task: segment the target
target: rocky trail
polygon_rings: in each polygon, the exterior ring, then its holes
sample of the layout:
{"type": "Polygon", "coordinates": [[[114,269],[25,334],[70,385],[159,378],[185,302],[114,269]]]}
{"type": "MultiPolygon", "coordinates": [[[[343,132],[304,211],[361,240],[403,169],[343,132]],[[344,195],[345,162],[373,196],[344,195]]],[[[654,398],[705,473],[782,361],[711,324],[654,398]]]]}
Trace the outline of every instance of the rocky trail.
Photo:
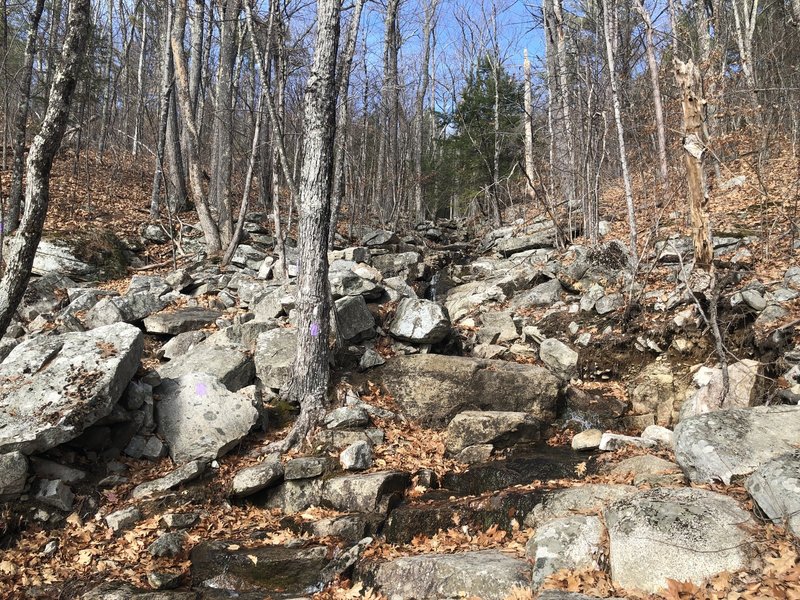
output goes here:
{"type": "MultiPolygon", "coordinates": [[[[663,240],[641,264],[633,265],[623,244],[611,240],[594,249],[578,245],[557,251],[553,226],[541,219],[477,235],[459,222],[425,223],[407,234],[373,229],[331,254],[330,280],[339,339],[329,413],[302,453],[265,454],[264,447],[284,434],[298,408],[280,400],[294,355],[295,249],[287,248],[287,275],[283,275],[262,215],[252,213],[231,267],[186,258],[176,270],[142,270],[120,284],[91,284],[105,266],[88,262],[57,241],[42,245],[25,299],[0,348],[0,596],[6,598],[159,599],[220,598],[561,599],[610,598],[800,598],[800,349],[794,328],[800,302],[800,267],[791,267],[776,278],[757,278],[750,268],[755,237],[715,237],[715,254],[728,275],[718,303],[728,368],[722,368],[708,324],[708,302],[686,284],[692,242],[682,237],[663,240]]],[[[164,241],[145,228],[143,243],[164,241]]],[[[183,249],[199,243],[187,236],[183,249]]]]}

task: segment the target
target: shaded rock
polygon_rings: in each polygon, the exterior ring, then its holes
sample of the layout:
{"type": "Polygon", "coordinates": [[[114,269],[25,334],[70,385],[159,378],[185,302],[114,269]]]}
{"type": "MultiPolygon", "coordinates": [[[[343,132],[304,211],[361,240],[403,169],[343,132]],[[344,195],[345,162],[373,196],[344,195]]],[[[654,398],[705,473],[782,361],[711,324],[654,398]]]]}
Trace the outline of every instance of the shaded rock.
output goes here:
{"type": "Polygon", "coordinates": [[[221,541],[200,542],[190,553],[192,579],[199,587],[211,590],[226,590],[226,597],[258,592],[260,597],[293,598],[310,594],[321,587],[320,574],[329,564],[327,547],[316,545],[304,548],[292,548],[281,546],[252,547],[252,542],[241,548],[241,542],[221,541]]]}
{"type": "Polygon", "coordinates": [[[627,485],[607,484],[586,484],[577,487],[569,488],[548,492],[541,501],[525,519],[525,526],[537,528],[549,521],[559,518],[573,516],[579,513],[599,513],[606,506],[616,501],[631,495],[638,491],[635,487],[627,485]]]}
{"type": "Polygon", "coordinates": [[[657,488],[622,499],[609,506],[604,513],[610,539],[610,564],[613,583],[619,587],[654,592],[666,588],[669,579],[699,584],[704,580],[722,572],[735,572],[750,568],[755,549],[745,528],[754,523],[749,515],[731,498],[705,490],[684,488],[675,489],[657,488]]]}
{"type": "Polygon", "coordinates": [[[181,531],[177,532],[170,532],[160,535],[148,548],[148,552],[155,557],[175,557],[181,554],[184,550],[184,546],[188,540],[187,534],[181,531]]]}
{"type": "Polygon", "coordinates": [[[427,554],[399,558],[377,565],[374,574],[374,581],[379,590],[391,600],[455,599],[475,595],[483,600],[503,600],[514,587],[528,587],[530,583],[530,567],[527,561],[514,558],[494,550],[452,554],[427,554]]]}
{"type": "Polygon", "coordinates": [[[287,461],[284,466],[284,478],[287,480],[305,479],[317,477],[325,473],[328,463],[328,459],[321,457],[301,457],[287,461]]]}
{"type": "Polygon", "coordinates": [[[675,430],[675,459],[692,482],[721,481],[728,485],[734,477],[750,475],[762,465],[781,455],[791,451],[800,444],[800,406],[775,406],[717,411],[689,418],[679,423],[675,430]]]}
{"type": "Polygon", "coordinates": [[[503,311],[501,312],[487,312],[481,315],[481,326],[477,334],[477,338],[480,343],[487,344],[491,344],[511,342],[519,338],[519,334],[509,311],[503,311]]]}
{"type": "Polygon", "coordinates": [[[175,335],[189,331],[201,329],[215,323],[223,314],[219,311],[206,309],[198,307],[186,307],[169,312],[164,312],[151,315],[144,319],[145,330],[149,333],[157,333],[175,335]]]}
{"type": "Polygon", "coordinates": [[[288,383],[291,372],[291,366],[296,353],[297,336],[295,329],[276,328],[258,335],[254,359],[256,374],[258,379],[264,387],[280,390],[288,383]]]}
{"type": "Polygon", "coordinates": [[[178,572],[169,572],[155,571],[147,573],[147,580],[149,585],[156,590],[167,590],[177,588],[180,584],[182,577],[182,573],[178,572]]]}
{"type": "Polygon", "coordinates": [[[404,341],[420,344],[434,344],[443,340],[450,331],[450,321],[445,309],[432,301],[421,299],[403,298],[398,305],[396,313],[390,328],[390,333],[395,337],[404,341]]]}
{"type": "Polygon", "coordinates": [[[368,279],[360,276],[347,269],[331,271],[329,275],[332,296],[334,300],[348,296],[356,296],[360,295],[366,299],[374,300],[380,298],[384,291],[383,287],[368,279]]]}
{"type": "Polygon", "coordinates": [[[534,418],[547,423],[554,419],[559,380],[542,367],[512,363],[503,361],[439,355],[410,355],[395,357],[371,372],[371,379],[385,385],[403,412],[411,418],[423,420],[433,426],[444,426],[455,414],[468,410],[502,410],[528,412],[534,418]]]}
{"type": "Polygon", "coordinates": [[[82,595],[80,600],[129,600],[133,599],[140,600],[196,600],[197,596],[195,592],[162,591],[144,590],[138,589],[126,582],[116,581],[112,581],[103,583],[82,595]]]}
{"type": "Polygon", "coordinates": [[[280,456],[276,454],[272,454],[267,457],[259,464],[241,469],[234,475],[231,491],[234,496],[243,497],[250,495],[268,487],[282,478],[284,469],[280,460],[280,456]]]}
{"type": "Polygon", "coordinates": [[[27,340],[16,346],[0,365],[0,424],[0,453],[19,450],[27,454],[43,451],[75,438],[86,428],[111,412],[138,367],[143,348],[143,336],[137,328],[126,324],[116,324],[82,333],[69,333],[57,336],[42,336],[27,340]]]}
{"type": "Polygon", "coordinates": [[[540,439],[543,424],[528,414],[523,412],[491,411],[466,411],[455,416],[448,425],[447,430],[446,449],[452,456],[467,447],[476,444],[490,444],[497,448],[506,448],[519,444],[531,443],[540,439]]]}
{"type": "Polygon", "coordinates": [[[43,480],[39,481],[38,487],[33,497],[39,501],[63,511],[71,511],[74,498],[72,490],[63,482],[59,480],[43,480]]]}
{"type": "Polygon", "coordinates": [[[171,529],[185,529],[191,527],[196,524],[200,517],[199,513],[192,512],[194,513],[169,513],[165,514],[160,518],[159,523],[162,526],[171,529]]]}
{"type": "Polygon", "coordinates": [[[377,512],[385,514],[390,508],[397,504],[402,497],[404,491],[410,486],[411,481],[410,474],[403,472],[392,471],[366,474],[348,475],[332,478],[325,481],[322,493],[322,505],[341,511],[370,512],[377,512]]]}
{"type": "Polygon", "coordinates": [[[180,485],[196,479],[205,471],[206,465],[203,461],[191,461],[177,468],[165,476],[158,479],[143,483],[134,488],[131,496],[135,499],[156,495],[170,490],[180,485]]]}
{"type": "Polygon", "coordinates": [[[335,301],[335,307],[339,329],[339,333],[345,341],[352,342],[374,337],[375,333],[375,320],[372,314],[369,310],[363,297],[361,296],[348,296],[335,301]]]}
{"type": "Polygon", "coordinates": [[[539,356],[543,363],[555,374],[565,379],[569,379],[576,371],[579,355],[565,344],[554,338],[549,338],[542,341],[539,348],[539,356]]]}
{"type": "Polygon", "coordinates": [[[534,561],[532,584],[535,589],[541,586],[547,577],[563,569],[571,571],[588,571],[599,570],[603,546],[604,527],[599,518],[592,516],[574,516],[551,520],[539,527],[526,546],[526,556],[534,561]]]}
{"type": "Polygon", "coordinates": [[[245,346],[236,344],[217,344],[206,341],[195,346],[191,351],[171,360],[167,363],[158,367],[157,371],[163,380],[171,379],[175,380],[192,373],[205,373],[217,379],[227,388],[231,391],[236,391],[251,384],[255,376],[255,368],[253,359],[245,346]]]}
{"type": "Polygon", "coordinates": [[[489,461],[494,451],[494,446],[490,444],[477,444],[464,447],[455,457],[458,462],[464,463],[470,465],[482,463],[489,461]]]}
{"type": "Polygon", "coordinates": [[[800,451],[796,450],[777,457],[761,466],[751,475],[746,480],[745,487],[764,515],[774,523],[783,525],[796,536],[800,538],[800,451]]]}
{"type": "Polygon", "coordinates": [[[214,459],[226,453],[242,439],[258,421],[258,412],[249,399],[242,395],[228,391],[215,377],[202,373],[191,373],[176,379],[165,380],[158,389],[160,400],[156,407],[156,417],[159,433],[169,443],[170,455],[176,462],[185,462],[197,459],[214,459]]]}
{"type": "Polygon", "coordinates": [[[445,303],[445,307],[451,320],[455,322],[463,318],[479,307],[485,306],[494,303],[504,302],[507,298],[506,292],[494,281],[474,281],[453,288],[448,291],[445,303]]]}
{"type": "MultiPolygon", "coordinates": [[[[17,309],[17,314],[25,321],[31,322],[40,315],[56,312],[64,303],[67,289],[76,287],[75,282],[60,273],[50,273],[38,279],[32,278],[29,282],[22,299],[17,309]]],[[[92,303],[97,301],[97,295],[93,294],[83,299],[84,304],[80,305],[80,311],[90,307],[92,303]]]]}
{"type": "Polygon", "coordinates": [[[286,481],[270,491],[265,505],[269,508],[279,508],[285,513],[289,514],[301,512],[313,506],[319,506],[322,498],[322,490],[323,482],[317,478],[286,481]]]}
{"type": "Polygon", "coordinates": [[[561,296],[564,291],[562,286],[558,279],[553,279],[539,284],[524,293],[515,295],[511,303],[512,308],[517,309],[533,306],[549,306],[559,301],[561,296]]]}
{"type": "Polygon", "coordinates": [[[112,531],[116,533],[129,528],[142,519],[142,512],[136,507],[129,507],[109,514],[105,517],[105,522],[112,531]]]}
{"type": "Polygon", "coordinates": [[[339,461],[342,468],[347,471],[358,471],[365,470],[372,466],[373,460],[373,455],[371,445],[363,440],[352,444],[340,453],[339,457],[339,461]]]}
{"type": "Polygon", "coordinates": [[[188,353],[191,349],[199,344],[208,337],[208,333],[204,331],[189,331],[177,335],[166,342],[159,352],[159,358],[165,358],[169,360],[176,359],[188,353]]]}
{"type": "Polygon", "coordinates": [[[628,446],[632,446],[642,448],[649,448],[657,446],[656,442],[638,437],[609,433],[603,433],[600,443],[599,449],[605,451],[614,451],[628,446]]]}
{"type": "Polygon", "coordinates": [[[599,448],[603,432],[597,429],[588,429],[573,436],[571,443],[572,448],[577,451],[586,450],[591,450],[599,448]]]}
{"type": "Polygon", "coordinates": [[[611,395],[596,395],[588,393],[573,386],[567,386],[566,405],[562,417],[567,423],[575,423],[578,427],[604,429],[617,428],[623,416],[628,411],[628,405],[623,401],[611,395]]]}
{"type": "Polygon", "coordinates": [[[324,422],[325,426],[331,429],[346,429],[364,427],[370,424],[369,416],[364,408],[348,406],[344,406],[333,410],[326,415],[324,422]]]}
{"type": "Polygon", "coordinates": [[[355,443],[363,441],[371,445],[376,445],[384,443],[385,435],[382,429],[375,428],[370,428],[363,430],[321,430],[314,436],[314,443],[316,447],[321,447],[331,451],[339,451],[355,443]]]}
{"type": "Polygon", "coordinates": [[[28,469],[28,462],[25,456],[21,452],[15,451],[4,454],[0,454],[0,501],[10,500],[14,500],[20,496],[24,491],[27,479],[28,469]]]}
{"type": "Polygon", "coordinates": [[[605,295],[596,301],[594,308],[599,315],[605,315],[615,311],[624,306],[625,303],[623,294],[618,293],[605,295]]]}

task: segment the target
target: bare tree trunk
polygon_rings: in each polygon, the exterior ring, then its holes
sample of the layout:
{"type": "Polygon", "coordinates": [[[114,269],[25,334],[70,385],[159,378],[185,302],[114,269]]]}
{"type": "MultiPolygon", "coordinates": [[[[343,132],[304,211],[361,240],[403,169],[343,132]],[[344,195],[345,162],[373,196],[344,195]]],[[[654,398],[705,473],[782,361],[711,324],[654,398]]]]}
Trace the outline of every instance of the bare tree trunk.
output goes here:
{"type": "Polygon", "coordinates": [[[626,201],[630,234],[631,254],[635,262],[638,260],[637,239],[637,230],[633,196],[628,167],[621,108],[619,97],[614,52],[612,46],[611,31],[613,31],[613,21],[615,17],[614,8],[609,0],[603,0],[604,34],[609,75],[611,87],[612,99],[617,131],[619,155],[626,201]]]}
{"type": "Polygon", "coordinates": [[[713,250],[708,211],[708,198],[703,167],[703,159],[706,147],[703,139],[702,112],[703,103],[697,92],[699,88],[699,74],[691,59],[686,63],[674,58],[674,71],[677,85],[682,95],[683,121],[683,140],[684,156],[688,183],[695,261],[696,267],[707,268],[711,266],[713,257],[713,250]]]}
{"type": "Polygon", "coordinates": [[[221,249],[221,242],[219,230],[211,215],[203,187],[199,148],[199,138],[196,122],[192,115],[187,68],[187,64],[183,42],[186,19],[186,0],[177,0],[176,5],[175,23],[171,32],[171,44],[176,78],[175,86],[188,135],[187,140],[187,148],[189,167],[189,177],[201,228],[205,236],[206,249],[210,253],[218,253],[221,249]]]}
{"type": "Polygon", "coordinates": [[[364,0],[356,0],[347,34],[338,76],[338,100],[340,104],[337,119],[334,148],[334,161],[332,191],[330,232],[328,247],[333,249],[338,218],[345,189],[345,171],[347,136],[349,115],[349,90],[353,59],[357,42],[359,27],[364,0]]]}
{"type": "Polygon", "coordinates": [[[68,26],[61,57],[61,62],[56,70],[47,108],[40,131],[32,142],[27,161],[27,177],[25,210],[18,231],[11,241],[5,270],[0,278],[0,337],[4,334],[25,291],[38,244],[40,240],[49,202],[49,181],[53,160],[60,146],[67,124],[71,103],[86,45],[89,30],[90,12],[90,0],[70,0],[68,26]]]}
{"type": "Polygon", "coordinates": [[[761,113],[758,100],[756,76],[754,71],[753,50],[753,40],[758,13],[759,0],[732,0],[737,44],[739,52],[740,66],[751,95],[751,103],[754,113],[754,118],[757,124],[761,125],[761,113]]]}
{"type": "MultiPolygon", "coordinates": [[[[44,0],[37,0],[36,4],[30,15],[30,23],[27,34],[24,63],[22,69],[19,90],[19,103],[14,123],[13,154],[13,163],[9,197],[9,213],[4,233],[13,232],[18,227],[22,205],[22,198],[23,168],[28,117],[30,105],[33,66],[37,48],[38,28],[44,6],[44,0]]],[[[8,119],[8,111],[4,116],[4,122],[8,119]]]]}
{"type": "Polygon", "coordinates": [[[200,98],[201,79],[203,66],[204,48],[203,40],[205,0],[194,0],[194,10],[192,14],[190,29],[191,31],[191,55],[190,80],[190,96],[192,112],[193,116],[197,121],[200,98]]]}
{"type": "Polygon", "coordinates": [[[397,121],[399,110],[399,92],[398,69],[399,36],[397,18],[401,0],[388,0],[384,23],[383,80],[381,92],[381,124],[375,192],[375,199],[381,221],[390,219],[397,207],[396,188],[394,180],[398,165],[397,144],[397,121]]]}
{"type": "MultiPolygon", "coordinates": [[[[172,92],[169,99],[169,126],[167,132],[167,153],[169,165],[169,176],[172,183],[172,193],[168,197],[171,204],[171,212],[177,212],[182,211],[186,204],[187,192],[183,155],[181,145],[181,137],[178,125],[178,109],[176,95],[172,92]]],[[[170,81],[174,75],[174,65],[170,61],[170,81]]]]}
{"type": "Polygon", "coordinates": [[[137,70],[137,93],[134,132],[132,145],[132,149],[134,158],[138,157],[143,114],[144,88],[144,70],[146,46],[147,20],[146,4],[142,3],[142,17],[140,41],[141,46],[140,51],[137,70]]]}
{"type": "Polygon", "coordinates": [[[528,194],[531,201],[535,199],[535,190],[533,186],[534,170],[533,125],[533,110],[532,95],[531,72],[531,66],[526,48],[524,51],[524,60],[523,64],[524,76],[524,108],[525,112],[524,119],[525,159],[525,167],[526,173],[528,194]]]}
{"type": "Polygon", "coordinates": [[[662,183],[666,185],[668,178],[668,167],[666,137],[660,86],[658,72],[658,65],[655,54],[653,26],[651,17],[644,5],[643,0],[636,0],[635,6],[642,18],[645,28],[645,44],[648,67],[650,74],[653,97],[654,116],[656,127],[659,162],[659,172],[662,183]]]}
{"type": "Polygon", "coordinates": [[[563,136],[561,143],[562,147],[560,160],[562,173],[564,191],[569,207],[576,201],[574,143],[572,123],[571,106],[569,95],[569,88],[567,58],[567,46],[563,13],[562,0],[551,0],[555,19],[555,30],[556,60],[559,90],[559,117],[561,132],[559,136],[563,136]]]}
{"type": "Polygon", "coordinates": [[[425,116],[424,112],[425,106],[425,99],[430,78],[429,70],[430,68],[431,38],[434,20],[439,0],[430,0],[429,4],[426,5],[422,36],[423,50],[423,58],[420,66],[421,74],[420,83],[417,90],[414,132],[414,165],[415,171],[414,184],[414,199],[415,215],[417,220],[424,220],[426,216],[426,211],[423,192],[423,178],[422,159],[425,147],[423,135],[425,116]]]}
{"type": "Polygon", "coordinates": [[[293,365],[289,395],[300,402],[301,412],[292,430],[282,445],[283,449],[296,445],[302,441],[322,419],[327,402],[327,391],[329,380],[330,293],[329,289],[327,250],[335,127],[336,97],[336,61],[339,36],[340,0],[318,0],[317,7],[318,32],[312,67],[305,91],[303,127],[303,155],[300,180],[299,251],[300,257],[298,283],[297,351],[293,365]]]}
{"type": "Polygon", "coordinates": [[[173,80],[172,55],[170,47],[171,32],[173,25],[173,14],[171,3],[165,3],[164,32],[161,60],[161,82],[160,86],[156,157],[155,162],[150,208],[150,219],[158,219],[160,212],[160,194],[165,158],[165,152],[171,96],[173,92],[173,80]]]}
{"type": "Polygon", "coordinates": [[[105,88],[102,112],[101,117],[101,130],[98,145],[98,151],[102,158],[105,151],[106,140],[112,109],[112,96],[113,92],[112,85],[113,81],[112,74],[114,50],[113,4],[113,0],[108,0],[108,36],[107,40],[108,48],[108,54],[105,71],[105,88]]]}

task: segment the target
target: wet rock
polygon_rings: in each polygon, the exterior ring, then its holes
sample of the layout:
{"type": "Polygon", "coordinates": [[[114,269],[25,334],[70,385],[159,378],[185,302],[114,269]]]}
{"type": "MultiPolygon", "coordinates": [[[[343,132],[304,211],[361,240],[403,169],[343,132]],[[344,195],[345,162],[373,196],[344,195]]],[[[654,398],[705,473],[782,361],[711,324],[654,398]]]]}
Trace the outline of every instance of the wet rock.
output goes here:
{"type": "Polygon", "coordinates": [[[148,547],[148,552],[155,557],[168,557],[173,558],[181,554],[188,539],[187,534],[181,531],[177,532],[170,532],[162,534],[148,547]]]}
{"type": "Polygon", "coordinates": [[[800,451],[796,450],[777,457],[761,466],[751,475],[746,480],[745,487],[764,515],[774,523],[783,525],[798,538],[800,538],[800,451]]]}
{"type": "Polygon", "coordinates": [[[475,444],[463,448],[455,457],[456,461],[469,465],[483,463],[489,461],[494,451],[494,446],[490,444],[475,444]]]}
{"type": "Polygon", "coordinates": [[[642,448],[649,448],[657,446],[656,442],[638,437],[609,433],[604,433],[601,438],[599,449],[603,451],[613,451],[630,446],[642,448]]]}
{"type": "Polygon", "coordinates": [[[750,475],[762,465],[781,455],[791,451],[800,444],[800,406],[775,406],[717,411],[689,418],[679,423],[675,430],[675,453],[676,461],[692,482],[703,482],[720,481],[728,485],[733,478],[750,475]]]}
{"type": "Polygon", "coordinates": [[[722,572],[735,572],[750,568],[755,548],[746,527],[753,524],[749,514],[740,508],[736,501],[725,496],[704,490],[684,488],[675,489],[657,488],[622,499],[609,506],[604,512],[610,540],[610,565],[613,583],[622,588],[656,592],[667,587],[669,579],[700,584],[704,580],[722,572]]]}
{"type": "Polygon", "coordinates": [[[149,333],[155,333],[175,335],[189,331],[201,329],[215,323],[223,314],[219,311],[206,309],[198,307],[184,307],[171,312],[164,312],[151,315],[144,319],[145,330],[149,333]]]}
{"type": "Polygon", "coordinates": [[[377,565],[374,574],[374,581],[379,590],[391,600],[452,599],[475,595],[483,600],[504,600],[514,587],[530,587],[530,565],[524,560],[514,558],[495,550],[484,551],[450,554],[427,554],[399,558],[377,565]]]}
{"type": "Polygon", "coordinates": [[[369,310],[363,297],[361,296],[348,296],[335,301],[335,308],[339,330],[339,333],[345,341],[354,343],[364,339],[367,339],[375,336],[375,320],[372,314],[369,310]]]}
{"type": "Polygon", "coordinates": [[[600,563],[603,547],[604,527],[599,518],[592,516],[574,516],[552,520],[538,528],[526,547],[526,556],[534,561],[532,584],[535,589],[541,586],[547,577],[561,570],[567,570],[576,572],[601,570],[600,563]]]}
{"type": "Polygon", "coordinates": [[[428,300],[407,298],[403,298],[398,305],[396,313],[390,328],[390,332],[395,338],[412,343],[421,344],[434,344],[443,340],[450,333],[450,321],[445,309],[439,305],[428,300]]]}
{"type": "Polygon", "coordinates": [[[149,585],[155,590],[168,590],[177,588],[180,584],[183,575],[179,572],[169,572],[155,571],[147,573],[147,580],[149,585]]]}
{"type": "Polygon", "coordinates": [[[204,461],[191,461],[179,467],[163,477],[158,479],[143,483],[134,488],[131,496],[135,499],[142,498],[159,494],[170,490],[180,485],[196,479],[205,471],[206,465],[204,461]]]}
{"type": "Polygon", "coordinates": [[[549,338],[542,341],[539,348],[539,356],[543,363],[555,374],[564,379],[569,379],[576,372],[579,355],[565,344],[554,338],[549,338]]]}
{"type": "Polygon", "coordinates": [[[569,488],[548,492],[539,504],[535,506],[524,522],[526,526],[537,528],[543,524],[554,519],[589,513],[599,513],[606,506],[616,501],[629,496],[637,492],[636,488],[628,485],[606,484],[586,484],[577,487],[569,488]]]}
{"type": "Polygon", "coordinates": [[[586,450],[593,450],[599,448],[603,432],[597,429],[588,429],[573,436],[571,444],[572,448],[577,451],[586,450]]]}
{"type": "Polygon", "coordinates": [[[59,480],[48,480],[44,479],[39,481],[34,497],[36,500],[63,511],[70,511],[72,508],[74,497],[72,490],[63,482],[59,480]]]}
{"type": "Polygon", "coordinates": [[[466,410],[503,410],[529,412],[532,417],[550,423],[555,417],[555,408],[559,387],[558,379],[542,367],[464,357],[437,355],[410,355],[395,357],[371,373],[373,380],[385,385],[396,401],[399,408],[409,417],[422,420],[433,426],[444,426],[455,415],[466,410]]]}
{"type": "Polygon", "coordinates": [[[143,348],[143,336],[137,328],[126,324],[117,324],[85,332],[33,338],[20,343],[0,365],[0,423],[5,424],[0,430],[0,454],[16,450],[27,454],[44,451],[79,436],[83,430],[111,412],[137,369],[143,348]]]}
{"type": "Polygon", "coordinates": [[[217,379],[227,388],[231,391],[236,391],[251,384],[255,376],[254,361],[246,347],[238,344],[217,344],[206,341],[195,346],[191,350],[161,366],[157,370],[163,380],[171,379],[176,380],[191,373],[205,373],[217,379]]]}
{"type": "Polygon", "coordinates": [[[192,580],[198,587],[210,590],[224,590],[227,597],[259,593],[258,597],[293,598],[307,595],[320,588],[321,573],[329,564],[327,547],[316,545],[303,548],[292,548],[281,546],[252,547],[250,542],[245,548],[239,541],[210,541],[201,543],[194,547],[190,555],[192,580]]]}
{"type": "Polygon", "coordinates": [[[523,412],[491,411],[466,411],[455,416],[448,425],[447,429],[446,450],[452,455],[459,453],[465,448],[477,444],[490,444],[497,448],[506,448],[519,444],[531,443],[539,440],[543,424],[528,414],[523,412]]]}
{"type": "Polygon", "coordinates": [[[81,600],[192,600],[196,600],[197,596],[196,592],[179,592],[175,591],[163,592],[154,592],[152,589],[148,590],[143,590],[135,587],[126,582],[116,581],[110,581],[102,584],[87,592],[81,596],[81,600]]]}
{"type": "Polygon", "coordinates": [[[241,469],[235,474],[232,483],[232,495],[239,497],[243,497],[248,496],[268,487],[281,479],[284,471],[279,455],[273,454],[268,456],[259,464],[241,469]]]}
{"type": "Polygon", "coordinates": [[[373,462],[373,455],[371,445],[363,440],[350,445],[339,454],[339,461],[342,468],[347,471],[360,471],[365,470],[371,467],[373,462]]]}
{"type": "Polygon", "coordinates": [[[107,515],[105,519],[107,526],[115,533],[128,529],[142,519],[143,516],[140,510],[136,507],[130,507],[113,512],[107,515]]]}
{"type": "Polygon", "coordinates": [[[404,492],[410,485],[411,481],[409,473],[394,471],[365,474],[349,475],[332,478],[325,481],[322,493],[322,505],[341,511],[370,512],[378,512],[384,514],[392,507],[398,503],[404,492]]]}
{"type": "Polygon", "coordinates": [[[15,451],[4,454],[0,454],[0,501],[14,500],[20,496],[24,491],[27,479],[28,469],[28,462],[25,456],[21,452],[15,451]]]}
{"type": "Polygon", "coordinates": [[[566,396],[566,405],[562,418],[568,423],[573,423],[579,427],[587,427],[599,429],[614,429],[618,427],[623,416],[628,411],[628,404],[610,395],[596,395],[585,392],[573,386],[568,386],[566,396]]]}

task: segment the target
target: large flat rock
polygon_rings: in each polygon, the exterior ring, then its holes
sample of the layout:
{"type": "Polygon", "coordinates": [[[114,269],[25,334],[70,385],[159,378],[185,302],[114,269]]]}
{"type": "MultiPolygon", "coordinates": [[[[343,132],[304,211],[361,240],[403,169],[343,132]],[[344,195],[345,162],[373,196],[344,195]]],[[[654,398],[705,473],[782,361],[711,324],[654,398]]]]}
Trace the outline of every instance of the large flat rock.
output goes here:
{"type": "Polygon", "coordinates": [[[86,332],[37,337],[19,344],[0,365],[0,454],[18,450],[26,454],[44,451],[79,436],[84,430],[111,411],[138,368],[143,349],[143,335],[136,327],[121,322],[86,332]]]}
{"type": "Polygon", "coordinates": [[[221,311],[206,309],[199,307],[187,307],[172,311],[153,314],[144,319],[144,325],[147,332],[152,333],[175,335],[189,331],[198,330],[213,324],[222,315],[221,311]]]}
{"type": "Polygon", "coordinates": [[[779,456],[795,449],[800,442],[800,406],[785,406],[781,405],[723,410],[695,416],[680,422],[675,430],[675,459],[692,482],[721,481],[728,485],[733,478],[750,475],[762,465],[779,456]]]}
{"type": "Polygon", "coordinates": [[[518,364],[504,361],[429,354],[394,357],[382,366],[370,372],[370,379],[383,383],[406,416],[425,421],[428,425],[443,427],[458,413],[469,410],[485,410],[526,412],[539,421],[550,423],[555,417],[559,380],[547,370],[539,366],[518,364]]]}
{"type": "Polygon", "coordinates": [[[796,450],[780,456],[763,465],[746,480],[745,487],[765,516],[777,524],[784,524],[796,537],[800,538],[800,450],[796,450]]]}
{"type": "Polygon", "coordinates": [[[380,565],[376,568],[374,580],[381,593],[391,600],[427,600],[477,597],[483,600],[501,600],[507,597],[514,587],[530,587],[531,565],[525,560],[515,558],[494,550],[453,554],[428,554],[398,558],[380,565]]]}
{"type": "Polygon", "coordinates": [[[608,507],[604,513],[609,536],[611,575],[616,586],[653,592],[666,588],[669,580],[688,581],[697,584],[724,571],[734,572],[749,569],[756,550],[747,528],[755,523],[733,498],[705,490],[685,488],[672,489],[658,488],[621,499],[608,507]]]}

